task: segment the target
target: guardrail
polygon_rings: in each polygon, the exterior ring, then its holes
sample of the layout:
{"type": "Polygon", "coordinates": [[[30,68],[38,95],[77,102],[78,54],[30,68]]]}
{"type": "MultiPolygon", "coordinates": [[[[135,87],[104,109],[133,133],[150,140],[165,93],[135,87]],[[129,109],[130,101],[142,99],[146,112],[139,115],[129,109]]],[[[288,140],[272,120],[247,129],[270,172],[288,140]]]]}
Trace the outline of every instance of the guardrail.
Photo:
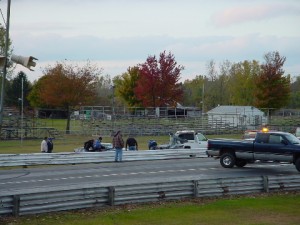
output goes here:
{"type": "MultiPolygon", "coordinates": [[[[83,152],[61,153],[43,153],[21,154],[0,154],[0,167],[22,166],[43,165],[75,164],[91,163],[110,162],[114,162],[115,152],[112,150],[108,151],[102,152],[83,152]]],[[[165,150],[150,150],[128,151],[123,151],[123,161],[150,160],[170,159],[195,157],[207,157],[204,149],[173,149],[169,150],[163,149],[165,150]]]]}
{"type": "Polygon", "coordinates": [[[110,184],[106,186],[99,184],[87,184],[83,185],[45,188],[40,189],[38,188],[25,191],[21,193],[10,193],[0,192],[0,215],[11,215],[15,216],[32,214],[45,213],[57,211],[70,210],[97,207],[105,207],[124,204],[153,202],[186,198],[208,197],[255,193],[283,191],[291,191],[300,190],[300,175],[285,176],[261,176],[253,177],[225,178],[199,179],[199,177],[191,178],[174,179],[170,180],[166,179],[159,179],[149,182],[130,183],[130,181],[122,184],[110,184]]]}

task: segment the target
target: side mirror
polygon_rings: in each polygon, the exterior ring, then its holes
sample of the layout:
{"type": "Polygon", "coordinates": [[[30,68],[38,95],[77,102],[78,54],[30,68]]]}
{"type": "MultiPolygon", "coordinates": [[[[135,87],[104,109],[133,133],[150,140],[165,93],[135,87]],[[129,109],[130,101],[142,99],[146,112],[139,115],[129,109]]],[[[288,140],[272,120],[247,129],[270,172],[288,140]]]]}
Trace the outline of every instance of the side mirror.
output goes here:
{"type": "Polygon", "coordinates": [[[288,142],[285,140],[281,140],[281,143],[285,145],[288,145],[288,142]]]}

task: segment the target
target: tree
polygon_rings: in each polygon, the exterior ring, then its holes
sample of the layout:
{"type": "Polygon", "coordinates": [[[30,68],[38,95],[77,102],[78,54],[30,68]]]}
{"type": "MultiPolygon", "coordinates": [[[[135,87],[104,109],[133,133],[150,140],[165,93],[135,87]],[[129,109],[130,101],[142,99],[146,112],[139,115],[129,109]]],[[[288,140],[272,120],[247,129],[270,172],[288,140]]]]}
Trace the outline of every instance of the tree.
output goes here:
{"type": "Polygon", "coordinates": [[[108,75],[103,76],[97,77],[96,85],[97,95],[97,99],[95,103],[98,105],[107,106],[105,105],[110,105],[111,92],[111,88],[112,82],[111,77],[108,75]]]}
{"type": "Polygon", "coordinates": [[[144,64],[139,65],[139,69],[140,77],[137,81],[137,85],[135,89],[135,94],[138,100],[142,102],[143,107],[155,107],[176,106],[176,104],[182,100],[183,92],[180,84],[178,83],[180,78],[180,74],[184,67],[177,64],[174,55],[169,52],[167,55],[165,51],[160,54],[158,61],[155,56],[149,56],[144,64]]]}
{"type": "Polygon", "coordinates": [[[24,107],[25,107],[29,106],[29,102],[26,98],[26,97],[29,93],[31,89],[31,84],[29,80],[28,82],[27,75],[22,71],[20,71],[15,78],[11,79],[13,80],[8,83],[11,85],[7,86],[7,96],[9,96],[10,97],[6,99],[6,104],[9,106],[16,106],[20,105],[20,99],[22,96],[22,90],[23,92],[23,103],[24,107]],[[23,80],[23,89],[22,86],[22,78],[23,80]]]}
{"type": "Polygon", "coordinates": [[[97,76],[101,71],[95,66],[93,66],[88,62],[85,66],[81,67],[63,64],[64,63],[58,63],[53,67],[49,67],[45,69],[44,74],[35,85],[33,92],[30,96],[30,100],[33,104],[38,105],[46,105],[51,107],[60,108],[66,110],[68,116],[66,129],[66,133],[69,133],[70,125],[70,117],[71,113],[76,107],[82,103],[89,104],[95,101],[96,97],[96,86],[97,76]]]}
{"type": "Polygon", "coordinates": [[[278,52],[269,52],[264,57],[266,63],[261,65],[261,73],[256,77],[255,82],[256,86],[255,101],[255,106],[261,108],[278,109],[288,104],[290,96],[290,76],[284,77],[284,71],[282,68],[286,59],[285,57],[281,57],[278,52]]]}
{"type": "Polygon", "coordinates": [[[291,96],[289,106],[291,108],[298,108],[299,110],[300,106],[300,76],[298,76],[297,78],[296,76],[296,81],[291,84],[291,96]]]}
{"type": "Polygon", "coordinates": [[[205,79],[205,77],[200,75],[198,75],[193,79],[184,81],[183,86],[183,93],[184,91],[183,98],[183,105],[187,106],[200,107],[202,106],[203,99],[203,90],[205,79]]]}
{"type": "Polygon", "coordinates": [[[132,107],[137,107],[141,106],[141,101],[137,99],[137,98],[134,91],[137,85],[137,82],[139,78],[139,69],[136,65],[135,67],[130,67],[128,68],[126,73],[124,73],[120,76],[115,77],[114,82],[116,93],[115,91],[116,96],[123,100],[123,101],[127,106],[132,107]]]}
{"type": "Polygon", "coordinates": [[[241,62],[233,64],[231,68],[231,71],[229,79],[229,84],[230,88],[228,88],[229,94],[229,98],[230,104],[236,105],[240,105],[244,106],[248,105],[253,106],[254,104],[254,98],[253,98],[255,91],[255,79],[258,75],[260,71],[260,66],[258,62],[254,60],[253,61],[249,61],[245,60],[244,62],[241,62]]]}

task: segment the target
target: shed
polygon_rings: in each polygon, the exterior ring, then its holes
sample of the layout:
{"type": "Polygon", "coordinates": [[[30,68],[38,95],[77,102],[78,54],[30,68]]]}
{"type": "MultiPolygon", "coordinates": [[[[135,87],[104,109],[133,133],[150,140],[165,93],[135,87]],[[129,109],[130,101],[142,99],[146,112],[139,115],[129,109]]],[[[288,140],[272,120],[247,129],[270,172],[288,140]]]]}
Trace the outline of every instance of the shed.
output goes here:
{"type": "Polygon", "coordinates": [[[264,112],[252,106],[218,106],[213,109],[207,112],[208,118],[208,122],[211,127],[237,127],[241,126],[246,128],[249,129],[257,127],[267,123],[267,117],[266,117],[264,112]]]}

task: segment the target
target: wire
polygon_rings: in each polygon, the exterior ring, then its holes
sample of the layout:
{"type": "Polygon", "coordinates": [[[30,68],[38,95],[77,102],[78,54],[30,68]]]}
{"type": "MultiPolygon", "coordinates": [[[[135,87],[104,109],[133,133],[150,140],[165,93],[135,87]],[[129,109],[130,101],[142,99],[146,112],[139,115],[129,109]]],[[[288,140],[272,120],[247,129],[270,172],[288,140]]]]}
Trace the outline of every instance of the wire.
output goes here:
{"type": "Polygon", "coordinates": [[[6,28],[6,23],[5,19],[3,15],[2,9],[0,9],[1,14],[3,21],[5,25],[6,28]]]}

